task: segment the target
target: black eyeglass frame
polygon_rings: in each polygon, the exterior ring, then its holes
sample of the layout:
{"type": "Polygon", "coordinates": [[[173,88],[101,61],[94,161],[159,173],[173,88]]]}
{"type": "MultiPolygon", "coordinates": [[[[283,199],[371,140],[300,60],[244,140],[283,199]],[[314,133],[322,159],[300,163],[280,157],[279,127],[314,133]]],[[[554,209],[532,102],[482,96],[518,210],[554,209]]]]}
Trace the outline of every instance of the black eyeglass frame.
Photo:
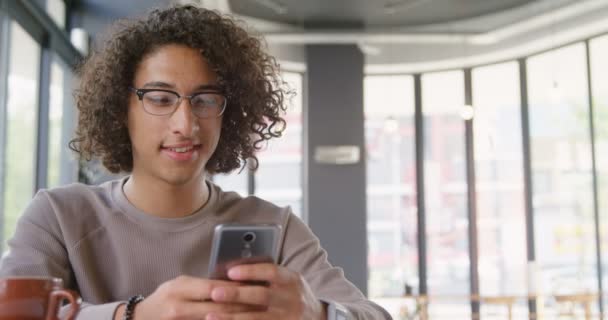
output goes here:
{"type": "Polygon", "coordinates": [[[218,94],[224,97],[224,101],[221,110],[217,116],[213,117],[200,117],[197,113],[193,112],[197,117],[202,119],[211,118],[218,118],[222,116],[226,109],[228,100],[228,96],[221,90],[217,89],[210,89],[202,90],[190,95],[185,95],[183,96],[176,92],[172,90],[164,89],[140,89],[133,87],[129,87],[130,90],[134,92],[137,96],[138,100],[142,102],[142,106],[145,112],[152,115],[159,116],[163,116],[172,114],[176,111],[183,98],[188,99],[190,104],[192,98],[201,94],[211,93],[212,94],[218,94]],[[143,102],[143,98],[146,93],[151,92],[157,92],[159,91],[173,94],[178,97],[178,99],[174,106],[173,111],[163,114],[157,114],[149,112],[146,108],[143,102]]]}

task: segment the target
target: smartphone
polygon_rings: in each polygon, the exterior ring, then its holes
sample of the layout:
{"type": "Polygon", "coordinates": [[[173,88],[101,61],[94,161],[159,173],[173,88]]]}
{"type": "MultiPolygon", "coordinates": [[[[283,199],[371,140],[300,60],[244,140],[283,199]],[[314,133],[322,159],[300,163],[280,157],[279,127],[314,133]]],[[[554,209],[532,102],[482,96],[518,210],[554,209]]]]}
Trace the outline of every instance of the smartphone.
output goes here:
{"type": "Polygon", "coordinates": [[[272,224],[221,224],[215,227],[209,264],[208,273],[208,279],[228,280],[227,272],[231,267],[243,264],[266,263],[277,263],[280,232],[281,230],[280,226],[272,224]]]}

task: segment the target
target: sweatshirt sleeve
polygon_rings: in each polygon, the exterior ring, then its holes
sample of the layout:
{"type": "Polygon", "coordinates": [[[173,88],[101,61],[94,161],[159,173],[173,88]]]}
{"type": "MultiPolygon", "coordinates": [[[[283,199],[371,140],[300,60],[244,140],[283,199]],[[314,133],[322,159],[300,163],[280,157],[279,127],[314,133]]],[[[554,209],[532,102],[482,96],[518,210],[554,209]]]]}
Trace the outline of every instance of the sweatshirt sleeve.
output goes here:
{"type": "Polygon", "coordinates": [[[297,217],[290,213],[286,225],[280,259],[280,264],[289,269],[300,273],[314,292],[318,299],[325,301],[333,301],[339,303],[348,309],[355,319],[359,320],[376,319],[392,319],[390,315],[381,307],[365,298],[358,288],[346,279],[342,269],[331,265],[328,261],[327,253],[321,246],[319,240],[305,224],[297,217]]]}
{"type": "Polygon", "coordinates": [[[0,277],[15,276],[44,276],[62,278],[65,288],[73,288],[72,274],[66,244],[52,206],[45,191],[40,191],[33,198],[17,222],[14,235],[8,242],[8,251],[0,262],[0,277]]]}
{"type": "MultiPolygon", "coordinates": [[[[76,320],[110,320],[114,319],[115,313],[119,306],[126,302],[115,302],[104,304],[96,305],[84,302],[81,302],[80,310],[75,319],[76,320]]],[[[65,319],[69,313],[71,307],[67,306],[63,306],[60,311],[59,316],[60,319],[65,319]]]]}
{"type": "MultiPolygon", "coordinates": [[[[21,276],[37,276],[61,278],[65,288],[77,290],[69,260],[68,250],[53,208],[45,191],[40,191],[34,197],[17,222],[15,233],[8,243],[8,252],[0,261],[0,277],[21,276]]],[[[118,302],[99,305],[94,305],[84,302],[75,320],[107,320],[112,319],[116,309],[122,302],[118,302]]],[[[60,311],[60,315],[67,315],[68,309],[63,307],[60,311]]]]}

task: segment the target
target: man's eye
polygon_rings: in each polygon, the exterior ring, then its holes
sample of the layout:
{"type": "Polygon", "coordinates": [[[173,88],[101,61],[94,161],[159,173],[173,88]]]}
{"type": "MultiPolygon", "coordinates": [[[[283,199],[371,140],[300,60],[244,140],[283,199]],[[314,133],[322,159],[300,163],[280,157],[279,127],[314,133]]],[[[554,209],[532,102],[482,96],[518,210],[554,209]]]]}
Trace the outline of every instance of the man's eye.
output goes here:
{"type": "Polygon", "coordinates": [[[220,98],[217,96],[213,94],[203,94],[196,96],[193,100],[193,105],[196,105],[202,107],[215,107],[220,105],[220,98]]]}
{"type": "Polygon", "coordinates": [[[152,103],[156,105],[172,105],[175,99],[171,94],[160,94],[156,93],[150,94],[150,93],[145,96],[146,102],[152,103]]]}

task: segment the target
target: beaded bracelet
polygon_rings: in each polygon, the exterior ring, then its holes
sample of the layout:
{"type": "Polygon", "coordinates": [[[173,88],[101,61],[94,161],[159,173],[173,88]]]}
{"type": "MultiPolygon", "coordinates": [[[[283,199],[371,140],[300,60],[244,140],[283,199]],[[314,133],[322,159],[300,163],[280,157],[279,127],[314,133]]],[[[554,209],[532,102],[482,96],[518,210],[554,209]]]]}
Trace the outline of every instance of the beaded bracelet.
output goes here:
{"type": "Polygon", "coordinates": [[[125,311],[122,319],[125,320],[132,320],[134,313],[135,306],[140,302],[144,300],[144,299],[143,295],[135,295],[137,296],[132,296],[128,301],[126,305],[125,311]]]}

